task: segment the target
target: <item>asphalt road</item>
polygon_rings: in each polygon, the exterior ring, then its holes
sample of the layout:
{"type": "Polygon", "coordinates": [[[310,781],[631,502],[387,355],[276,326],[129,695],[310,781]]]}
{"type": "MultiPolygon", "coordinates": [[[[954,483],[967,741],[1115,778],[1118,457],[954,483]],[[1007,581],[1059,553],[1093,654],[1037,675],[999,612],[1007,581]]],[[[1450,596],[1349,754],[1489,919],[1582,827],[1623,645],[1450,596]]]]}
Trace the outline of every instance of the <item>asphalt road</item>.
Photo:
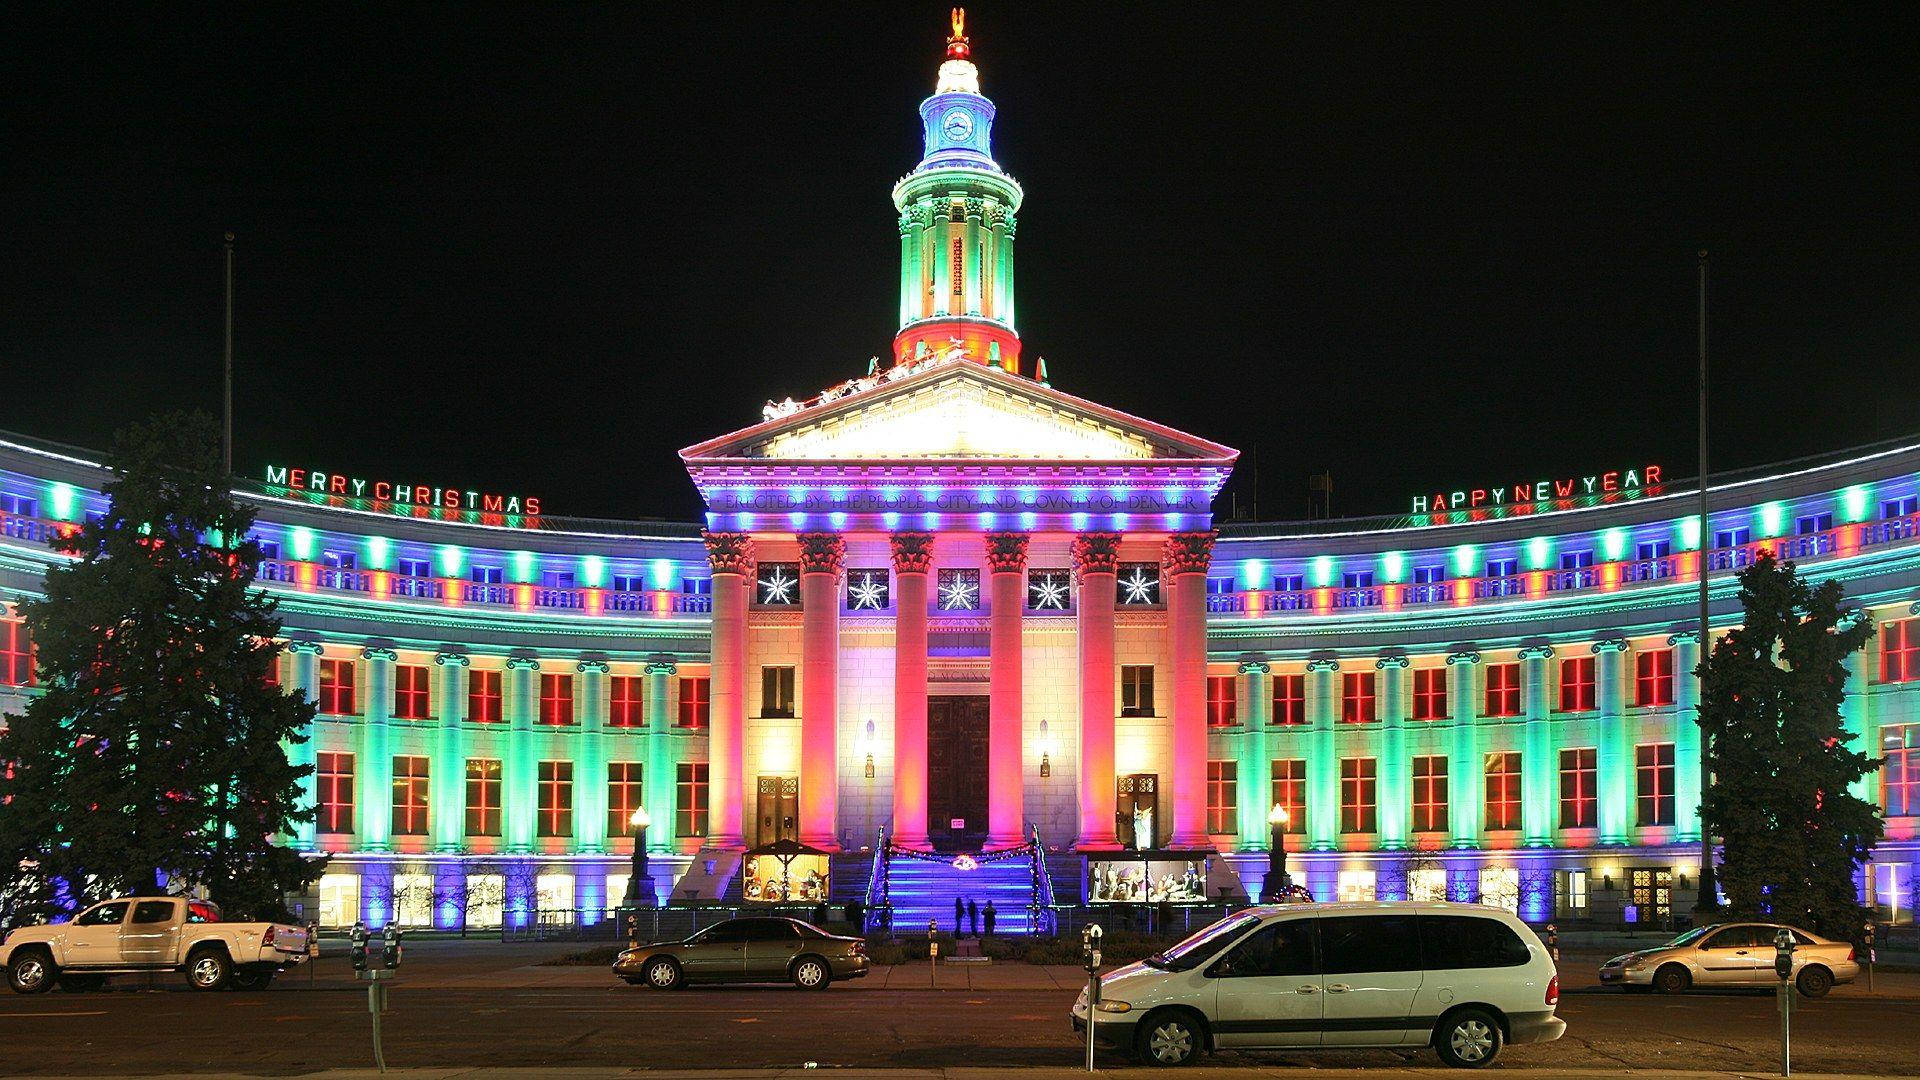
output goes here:
{"type": "MultiPolygon", "coordinates": [[[[699,988],[665,994],[604,982],[593,969],[527,968],[541,950],[470,946],[458,951],[413,950],[385,1018],[387,1062],[394,1066],[792,1067],[797,1065],[893,1067],[1073,1065],[1082,1051],[1066,1025],[1071,989],[900,989],[871,983],[808,994],[786,988],[699,988]],[[526,985],[541,976],[566,979],[571,985],[526,985]],[[498,982],[492,986],[457,985],[464,979],[498,982]]],[[[366,991],[345,980],[345,964],[329,959],[313,981],[290,975],[264,993],[193,994],[175,977],[150,990],[134,986],[93,994],[0,995],[0,1075],[207,1072],[284,1074],[372,1065],[366,991]]],[[[1768,1069],[1778,1053],[1775,1002],[1769,994],[1737,993],[1664,998],[1604,991],[1590,985],[1591,957],[1564,962],[1566,1039],[1548,1045],[1510,1048],[1501,1061],[1512,1066],[1601,1070],[1768,1069]]],[[[1882,980],[1881,994],[1843,987],[1823,1002],[1800,1002],[1795,1015],[1796,1070],[1920,1075],[1920,994],[1910,978],[1882,980]]],[[[1319,1053],[1216,1058],[1284,1067],[1435,1065],[1431,1053],[1319,1053]]]]}

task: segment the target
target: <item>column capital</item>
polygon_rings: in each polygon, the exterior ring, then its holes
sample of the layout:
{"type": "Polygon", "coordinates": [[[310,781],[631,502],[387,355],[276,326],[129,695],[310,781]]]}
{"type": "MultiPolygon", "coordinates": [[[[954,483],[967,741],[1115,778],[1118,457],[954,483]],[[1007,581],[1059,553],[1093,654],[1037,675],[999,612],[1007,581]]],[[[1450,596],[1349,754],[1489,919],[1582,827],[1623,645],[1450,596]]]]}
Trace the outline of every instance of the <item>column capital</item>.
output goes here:
{"type": "Polygon", "coordinates": [[[369,660],[384,660],[390,662],[397,661],[398,655],[393,649],[379,646],[370,646],[362,649],[362,658],[369,660]]]}
{"type": "Polygon", "coordinates": [[[677,664],[673,659],[665,657],[656,657],[651,659],[645,664],[644,673],[650,676],[674,676],[678,670],[677,664]]]}
{"type": "Polygon", "coordinates": [[[1087,574],[1117,574],[1119,562],[1120,533],[1084,533],[1075,537],[1071,547],[1071,551],[1076,578],[1083,580],[1087,574]]]}
{"type": "Polygon", "coordinates": [[[1629,644],[1624,638],[1606,638],[1595,642],[1591,647],[1591,653],[1598,654],[1616,652],[1625,652],[1629,650],[1629,644]]]}
{"type": "Polygon", "coordinates": [[[1550,645],[1542,644],[1536,644],[1521,648],[1518,652],[1518,658],[1522,660],[1543,660],[1550,659],[1555,655],[1555,651],[1550,645]]]}
{"type": "Polygon", "coordinates": [[[1688,630],[1675,632],[1667,638],[1667,645],[1672,646],[1687,644],[1698,645],[1700,640],[1699,630],[1688,630]]]}
{"type": "Polygon", "coordinates": [[[845,540],[841,535],[834,533],[805,533],[797,535],[801,574],[829,574],[837,576],[843,568],[845,553],[845,540]]]}
{"type": "Polygon", "coordinates": [[[1246,659],[1239,662],[1238,667],[1238,672],[1243,675],[1252,674],[1266,675],[1271,673],[1271,664],[1264,659],[1246,659]]]}
{"type": "Polygon", "coordinates": [[[929,572],[932,566],[933,534],[924,532],[897,532],[890,535],[891,554],[894,571],[898,574],[924,574],[929,572]]]}
{"type": "Polygon", "coordinates": [[[1381,656],[1376,662],[1376,670],[1385,670],[1389,669],[1404,670],[1410,666],[1410,660],[1406,655],[1395,653],[1381,656]]]}
{"type": "Polygon", "coordinates": [[[588,659],[579,661],[576,665],[576,672],[580,674],[596,674],[605,675],[610,673],[610,664],[600,660],[588,659]]]}
{"type": "Polygon", "coordinates": [[[1167,538],[1163,547],[1163,562],[1168,576],[1197,573],[1205,573],[1211,565],[1211,554],[1217,533],[1210,530],[1203,532],[1176,533],[1167,538]]]}
{"type": "Polygon", "coordinates": [[[440,652],[435,655],[434,661],[436,666],[445,667],[455,666],[463,668],[471,667],[470,657],[463,653],[445,652],[440,652]]]}
{"type": "Polygon", "coordinates": [[[1338,660],[1322,658],[1309,660],[1304,667],[1308,673],[1328,673],[1337,672],[1341,669],[1338,660]]]}
{"type": "Polygon", "coordinates": [[[291,654],[306,654],[319,655],[324,651],[321,643],[314,641],[299,640],[286,642],[285,650],[291,654]]]}
{"type": "Polygon", "coordinates": [[[755,561],[754,542],[750,535],[742,533],[717,533],[702,529],[702,538],[707,550],[710,567],[714,573],[738,574],[749,577],[752,573],[755,561]]]}
{"type": "Polygon", "coordinates": [[[1481,660],[1481,655],[1478,651],[1464,650],[1449,654],[1446,661],[1449,666],[1461,664],[1479,664],[1481,660]]]}
{"type": "Polygon", "coordinates": [[[1030,536],[1024,533],[1010,532],[986,533],[984,538],[987,562],[991,573],[1017,573],[1026,566],[1030,536]]]}
{"type": "Polygon", "coordinates": [[[508,670],[540,671],[540,664],[537,658],[516,656],[507,658],[505,666],[508,670]]]}

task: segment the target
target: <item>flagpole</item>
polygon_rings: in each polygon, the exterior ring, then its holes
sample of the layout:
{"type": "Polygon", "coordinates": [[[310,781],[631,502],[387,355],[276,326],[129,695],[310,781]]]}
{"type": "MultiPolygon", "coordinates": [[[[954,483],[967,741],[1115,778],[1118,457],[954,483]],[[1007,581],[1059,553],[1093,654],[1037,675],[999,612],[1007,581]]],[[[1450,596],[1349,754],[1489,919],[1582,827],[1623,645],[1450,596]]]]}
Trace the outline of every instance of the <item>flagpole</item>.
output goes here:
{"type": "Polygon", "coordinates": [[[234,234],[230,231],[225,234],[225,302],[223,408],[223,465],[225,473],[229,478],[233,475],[233,376],[234,368],[233,333],[234,281],[233,274],[234,234]]]}
{"type": "MultiPolygon", "coordinates": [[[[1703,665],[1712,654],[1712,641],[1709,631],[1709,559],[1712,536],[1709,526],[1708,391],[1707,285],[1708,279],[1708,251],[1699,252],[1698,277],[1698,460],[1699,494],[1698,593],[1699,655],[1703,665]]],[[[1702,812],[1700,823],[1700,867],[1696,911],[1713,911],[1719,908],[1711,831],[1702,812]]],[[[1711,784],[1711,772],[1708,762],[1709,737],[1705,727],[1701,724],[1700,737],[1699,788],[1703,805],[1711,784]]],[[[1696,724],[1705,703],[1705,679],[1702,675],[1696,694],[1696,724]]]]}

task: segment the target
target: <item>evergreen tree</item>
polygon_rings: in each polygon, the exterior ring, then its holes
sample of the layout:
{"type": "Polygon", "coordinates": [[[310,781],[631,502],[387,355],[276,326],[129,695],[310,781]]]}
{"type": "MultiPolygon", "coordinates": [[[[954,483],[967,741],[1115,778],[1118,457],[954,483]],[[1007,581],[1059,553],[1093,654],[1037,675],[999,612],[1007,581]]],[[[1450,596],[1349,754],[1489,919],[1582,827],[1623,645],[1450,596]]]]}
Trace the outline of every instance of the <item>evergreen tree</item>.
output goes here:
{"type": "Polygon", "coordinates": [[[1700,722],[1708,739],[1712,786],[1703,799],[1704,824],[1724,845],[1719,879],[1733,912],[1800,924],[1826,936],[1855,941],[1866,913],[1857,900],[1855,873],[1884,832],[1878,807],[1849,790],[1881,764],[1855,748],[1841,717],[1849,657],[1875,633],[1867,618],[1842,612],[1843,589],[1834,580],[1810,586],[1790,563],[1780,564],[1768,553],[1740,574],[1743,624],[1718,641],[1705,665],[1700,722]]]}
{"type": "Polygon", "coordinates": [[[7,889],[30,905],[68,907],[112,894],[175,892],[199,885],[230,914],[269,915],[284,910],[283,893],[304,888],[320,875],[321,865],[273,842],[313,815],[299,807],[301,783],[312,767],[291,765],[284,748],[302,742],[316,709],[268,680],[281,649],[274,601],[253,587],[262,551],[248,536],[255,513],[232,497],[217,455],[215,429],[203,415],[170,415],[122,431],[111,454],[107,512],[53,543],[73,560],[46,572],[44,598],[20,605],[36,645],[41,693],[0,734],[0,760],[11,765],[0,785],[0,865],[20,870],[7,889]]]}

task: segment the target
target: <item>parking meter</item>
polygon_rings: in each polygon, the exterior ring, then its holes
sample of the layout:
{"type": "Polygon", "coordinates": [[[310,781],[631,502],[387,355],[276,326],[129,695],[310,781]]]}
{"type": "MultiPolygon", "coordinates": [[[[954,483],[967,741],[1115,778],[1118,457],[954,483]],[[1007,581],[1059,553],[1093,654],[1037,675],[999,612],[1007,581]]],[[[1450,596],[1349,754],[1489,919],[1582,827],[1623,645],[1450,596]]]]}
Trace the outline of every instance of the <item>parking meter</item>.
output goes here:
{"type": "Polygon", "coordinates": [[[1083,931],[1083,957],[1085,969],[1092,974],[1102,965],[1101,948],[1103,929],[1097,924],[1090,924],[1083,931]]]}
{"type": "Polygon", "coordinates": [[[386,970],[395,970],[400,966],[402,955],[401,932],[397,925],[389,924],[382,932],[383,965],[386,970]]]}
{"type": "Polygon", "coordinates": [[[1867,990],[1870,994],[1873,990],[1873,970],[1876,958],[1874,924],[1870,921],[1865,924],[1862,940],[1863,958],[1865,962],[1867,990]]]}
{"type": "Polygon", "coordinates": [[[1101,1001],[1101,980],[1098,972],[1102,962],[1101,947],[1104,930],[1096,923],[1084,927],[1082,936],[1084,965],[1088,975],[1088,985],[1085,993],[1087,1004],[1087,1041],[1085,1047],[1085,1069],[1090,1073],[1095,1070],[1095,1024],[1101,1001]]]}
{"type": "Polygon", "coordinates": [[[1557,965],[1560,957],[1558,945],[1557,927],[1553,924],[1548,924],[1545,928],[1544,942],[1551,958],[1557,965]]]}
{"type": "Polygon", "coordinates": [[[1776,948],[1774,967],[1776,976],[1783,981],[1787,980],[1792,976],[1793,958],[1795,947],[1794,939],[1790,931],[1782,929],[1777,932],[1774,943],[1776,948]]]}
{"type": "Polygon", "coordinates": [[[1776,950],[1774,965],[1774,971],[1779,980],[1778,992],[1781,1026],[1781,1076],[1786,1077],[1791,1075],[1790,1053],[1790,1017],[1792,1005],[1792,994],[1789,987],[1793,969],[1794,939],[1790,931],[1784,928],[1777,931],[1774,942],[1776,950]]]}
{"type": "Polygon", "coordinates": [[[367,971],[368,931],[364,922],[357,922],[352,927],[350,934],[350,955],[353,968],[356,973],[367,971]]]}

